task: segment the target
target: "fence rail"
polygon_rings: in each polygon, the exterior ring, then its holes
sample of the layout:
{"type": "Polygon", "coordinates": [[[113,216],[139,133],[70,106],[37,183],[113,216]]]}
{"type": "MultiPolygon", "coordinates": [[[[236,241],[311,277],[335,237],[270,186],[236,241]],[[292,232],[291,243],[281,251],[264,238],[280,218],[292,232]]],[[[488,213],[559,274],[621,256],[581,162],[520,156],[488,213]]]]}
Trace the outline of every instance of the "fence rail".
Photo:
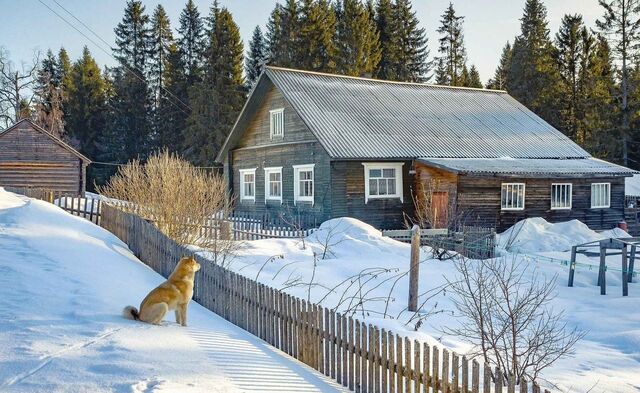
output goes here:
{"type": "MultiPolygon", "coordinates": [[[[495,228],[490,228],[480,227],[464,226],[461,232],[451,232],[446,229],[421,229],[421,244],[440,249],[454,250],[469,258],[480,259],[493,258],[495,255],[495,228]]],[[[404,242],[411,242],[411,229],[405,230],[383,230],[382,235],[404,242]]]]}
{"type": "MultiPolygon", "coordinates": [[[[365,323],[354,318],[306,301],[237,274],[200,256],[196,256],[202,267],[195,280],[194,300],[229,321],[259,337],[275,347],[334,379],[344,387],[357,392],[458,392],[471,393],[525,392],[540,393],[540,386],[522,379],[517,386],[514,377],[448,350],[426,344],[365,323]]],[[[101,225],[124,241],[138,258],[166,277],[171,273],[178,260],[191,252],[168,238],[153,225],[137,216],[103,204],[101,225]]]]}

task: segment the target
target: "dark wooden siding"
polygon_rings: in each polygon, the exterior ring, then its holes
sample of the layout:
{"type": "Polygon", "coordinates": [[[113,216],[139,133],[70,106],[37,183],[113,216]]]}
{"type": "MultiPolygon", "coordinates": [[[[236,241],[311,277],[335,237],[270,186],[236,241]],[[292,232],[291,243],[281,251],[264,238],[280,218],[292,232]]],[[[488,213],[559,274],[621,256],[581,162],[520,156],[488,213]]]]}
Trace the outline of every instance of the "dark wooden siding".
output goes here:
{"type": "Polygon", "coordinates": [[[624,218],[624,178],[607,178],[535,179],[503,178],[474,177],[460,175],[458,183],[458,209],[466,213],[466,219],[469,224],[495,226],[500,232],[522,219],[532,217],[542,217],[551,222],[558,222],[577,219],[583,222],[593,229],[599,230],[613,228],[624,218]],[[525,208],[521,211],[501,211],[501,185],[504,182],[526,183],[525,200],[525,208]],[[554,210],[550,208],[552,183],[573,183],[572,210],[554,210]],[[591,183],[611,182],[611,207],[604,209],[591,209],[591,183]]]}
{"type": "Polygon", "coordinates": [[[329,156],[291,106],[277,89],[272,87],[267,93],[237,145],[231,152],[231,165],[225,164],[226,177],[231,179],[232,191],[236,198],[236,210],[241,212],[268,213],[279,215],[283,212],[300,213],[314,216],[319,223],[328,219],[331,210],[329,156]],[[307,202],[299,202],[294,207],[294,176],[293,165],[303,165],[314,164],[314,204],[307,202]],[[281,167],[282,172],[283,201],[265,201],[264,167],[281,167]],[[239,169],[256,168],[256,195],[255,202],[239,200],[239,169]],[[270,110],[284,107],[284,137],[271,140],[270,135],[270,110]]]}
{"type": "Polygon", "coordinates": [[[83,180],[84,166],[78,156],[61,146],[49,137],[41,132],[36,130],[27,122],[22,122],[14,128],[7,131],[4,135],[0,136],[0,186],[44,188],[56,191],[72,193],[84,192],[83,180]]]}
{"type": "Polygon", "coordinates": [[[318,141],[315,137],[278,89],[272,87],[265,95],[263,101],[235,148],[240,148],[261,146],[265,146],[273,144],[307,141],[318,141]],[[270,110],[278,109],[284,107],[284,137],[271,139],[270,136],[270,110]]]}
{"type": "Polygon", "coordinates": [[[395,229],[404,227],[404,213],[413,216],[413,204],[411,195],[414,182],[414,176],[409,174],[411,162],[404,162],[403,171],[403,191],[404,203],[397,199],[371,199],[365,204],[364,168],[361,161],[336,161],[331,163],[332,201],[331,217],[349,216],[361,220],[381,229],[395,229]]]}

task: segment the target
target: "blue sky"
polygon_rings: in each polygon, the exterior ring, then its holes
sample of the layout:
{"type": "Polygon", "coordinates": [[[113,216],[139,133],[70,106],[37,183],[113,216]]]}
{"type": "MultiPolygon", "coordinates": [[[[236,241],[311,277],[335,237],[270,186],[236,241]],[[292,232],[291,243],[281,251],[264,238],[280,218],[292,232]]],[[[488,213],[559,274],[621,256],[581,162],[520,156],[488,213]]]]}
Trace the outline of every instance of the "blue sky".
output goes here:
{"type": "MultiPolygon", "coordinates": [[[[0,46],[6,47],[15,63],[31,59],[34,50],[58,49],[63,45],[69,52],[73,61],[79,56],[84,45],[88,45],[100,65],[112,65],[115,61],[56,16],[37,0],[0,0],[0,46]]],[[[501,49],[507,40],[511,41],[518,32],[524,0],[454,0],[453,4],[459,14],[465,16],[465,35],[469,61],[477,66],[484,82],[492,75],[499,58],[501,49]]],[[[122,17],[125,0],[56,0],[95,31],[101,38],[110,43],[114,42],[113,29],[122,17]]],[[[230,10],[239,26],[246,45],[253,29],[258,24],[264,27],[276,0],[218,0],[230,10]]],[[[588,26],[595,27],[595,21],[603,13],[596,0],[545,0],[551,32],[555,34],[564,13],[579,13],[583,15],[588,26]]],[[[426,29],[432,57],[437,53],[437,28],[440,17],[450,0],[413,0],[413,4],[422,25],[426,29]]],[[[148,14],[160,3],[167,9],[173,27],[177,26],[179,13],[187,0],[170,0],[158,1],[144,0],[148,14]]],[[[82,27],[59,8],[53,0],[40,0],[80,27],[82,27]]],[[[212,0],[195,0],[202,14],[209,12],[212,0]]],[[[105,45],[87,33],[95,41],[101,45],[105,45]]]]}

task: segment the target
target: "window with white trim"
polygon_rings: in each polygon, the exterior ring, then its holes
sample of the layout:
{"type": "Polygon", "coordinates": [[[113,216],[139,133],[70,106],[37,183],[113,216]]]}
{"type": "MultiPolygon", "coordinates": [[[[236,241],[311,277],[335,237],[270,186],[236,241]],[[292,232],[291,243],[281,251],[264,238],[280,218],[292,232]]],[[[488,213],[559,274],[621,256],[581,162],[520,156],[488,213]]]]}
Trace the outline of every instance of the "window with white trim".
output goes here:
{"type": "Polygon", "coordinates": [[[309,164],[305,165],[293,165],[294,173],[294,203],[301,201],[314,203],[314,168],[315,164],[309,164]]]}
{"type": "Polygon", "coordinates": [[[265,200],[277,200],[282,202],[282,167],[271,167],[267,168],[264,168],[265,174],[265,200]]]}
{"type": "Polygon", "coordinates": [[[255,201],[255,174],[256,168],[249,169],[243,169],[239,170],[240,178],[240,197],[241,201],[246,200],[255,201]]]}
{"type": "Polygon", "coordinates": [[[572,183],[553,183],[551,187],[551,210],[572,209],[572,183]]]}
{"type": "Polygon", "coordinates": [[[363,163],[365,174],[365,204],[371,199],[389,199],[398,198],[403,202],[402,181],[402,169],[403,163],[363,163]]]}
{"type": "Polygon", "coordinates": [[[591,183],[591,208],[610,208],[610,183],[591,183]]]}
{"type": "Polygon", "coordinates": [[[502,183],[501,188],[501,210],[523,210],[525,205],[525,183],[502,183]]]}
{"type": "Polygon", "coordinates": [[[280,138],[284,138],[284,108],[278,108],[280,109],[270,110],[270,138],[272,139],[275,137],[280,138]]]}

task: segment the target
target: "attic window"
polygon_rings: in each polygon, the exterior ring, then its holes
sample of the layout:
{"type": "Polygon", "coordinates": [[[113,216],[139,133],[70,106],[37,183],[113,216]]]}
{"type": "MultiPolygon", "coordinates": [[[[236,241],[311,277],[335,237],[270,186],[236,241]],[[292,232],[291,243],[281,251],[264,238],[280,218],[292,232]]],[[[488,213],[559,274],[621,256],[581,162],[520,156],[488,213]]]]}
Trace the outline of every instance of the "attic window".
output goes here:
{"type": "Polygon", "coordinates": [[[284,138],[284,108],[278,108],[280,109],[270,110],[270,139],[279,138],[284,138]]]}

